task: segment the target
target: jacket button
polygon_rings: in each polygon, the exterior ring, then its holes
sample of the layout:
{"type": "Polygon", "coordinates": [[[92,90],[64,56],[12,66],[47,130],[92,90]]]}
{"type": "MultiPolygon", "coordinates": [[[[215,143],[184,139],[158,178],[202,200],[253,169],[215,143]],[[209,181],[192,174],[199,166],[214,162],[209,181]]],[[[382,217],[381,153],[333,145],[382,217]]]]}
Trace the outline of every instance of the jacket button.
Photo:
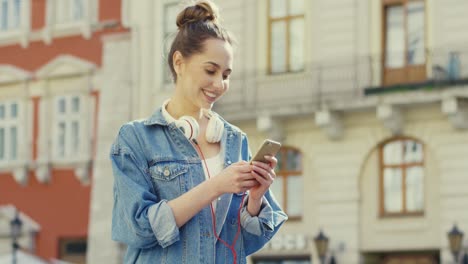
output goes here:
{"type": "Polygon", "coordinates": [[[170,175],[170,172],[168,168],[166,167],[163,173],[164,173],[164,177],[165,175],[166,177],[170,175]]]}
{"type": "Polygon", "coordinates": [[[227,164],[230,165],[231,163],[230,159],[229,161],[228,159],[227,164]]]}

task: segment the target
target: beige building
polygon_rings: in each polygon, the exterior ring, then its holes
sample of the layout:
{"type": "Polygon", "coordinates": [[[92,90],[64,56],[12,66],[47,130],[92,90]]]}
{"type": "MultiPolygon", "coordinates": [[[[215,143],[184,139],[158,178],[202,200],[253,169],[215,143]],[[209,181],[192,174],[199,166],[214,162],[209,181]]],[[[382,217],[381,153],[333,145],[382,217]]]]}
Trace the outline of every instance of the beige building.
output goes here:
{"type": "MultiPolygon", "coordinates": [[[[280,140],[283,144],[274,192],[290,217],[273,241],[249,259],[250,263],[319,263],[313,239],[321,229],[329,239],[329,257],[333,255],[337,263],[451,263],[452,259],[446,234],[456,222],[462,231],[468,231],[468,177],[468,33],[467,1],[461,0],[240,0],[217,0],[225,24],[238,39],[230,91],[214,108],[224,117],[248,133],[252,150],[256,149],[265,137],[280,140]]],[[[181,7],[178,1],[128,1],[122,7],[125,22],[131,31],[130,35],[105,40],[110,55],[122,51],[122,57],[109,56],[102,59],[105,66],[102,75],[101,129],[98,133],[98,157],[94,169],[88,263],[102,263],[121,259],[122,247],[109,240],[112,203],[112,177],[107,155],[111,142],[121,124],[128,119],[147,117],[172,92],[165,61],[165,49],[175,28],[175,15],[181,7]],[[121,94],[115,93],[116,85],[123,89],[121,94]]]]}

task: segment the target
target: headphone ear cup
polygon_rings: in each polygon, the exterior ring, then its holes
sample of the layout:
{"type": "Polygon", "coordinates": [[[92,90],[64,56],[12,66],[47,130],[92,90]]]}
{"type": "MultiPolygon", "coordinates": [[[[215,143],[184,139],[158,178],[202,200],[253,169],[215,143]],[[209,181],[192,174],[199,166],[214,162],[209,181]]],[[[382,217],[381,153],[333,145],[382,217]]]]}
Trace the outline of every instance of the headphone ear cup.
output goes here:
{"type": "Polygon", "coordinates": [[[213,114],[208,122],[205,134],[206,140],[210,143],[215,143],[220,142],[224,131],[224,123],[217,115],[213,114]]]}
{"type": "Polygon", "coordinates": [[[193,117],[189,116],[183,116],[176,120],[175,122],[176,126],[182,131],[187,139],[191,140],[196,139],[199,133],[199,126],[197,121],[193,117]]]}

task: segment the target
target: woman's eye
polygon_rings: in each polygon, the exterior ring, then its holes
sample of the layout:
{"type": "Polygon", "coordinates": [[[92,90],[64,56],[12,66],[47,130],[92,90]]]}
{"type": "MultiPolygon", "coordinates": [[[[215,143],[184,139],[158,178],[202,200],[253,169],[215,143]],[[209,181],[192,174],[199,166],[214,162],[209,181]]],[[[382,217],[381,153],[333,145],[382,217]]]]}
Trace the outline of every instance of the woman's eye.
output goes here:
{"type": "Polygon", "coordinates": [[[225,80],[229,79],[229,75],[223,75],[223,80],[225,80]]]}
{"type": "Polygon", "coordinates": [[[215,74],[215,71],[210,70],[206,70],[207,74],[211,75],[215,74]]]}

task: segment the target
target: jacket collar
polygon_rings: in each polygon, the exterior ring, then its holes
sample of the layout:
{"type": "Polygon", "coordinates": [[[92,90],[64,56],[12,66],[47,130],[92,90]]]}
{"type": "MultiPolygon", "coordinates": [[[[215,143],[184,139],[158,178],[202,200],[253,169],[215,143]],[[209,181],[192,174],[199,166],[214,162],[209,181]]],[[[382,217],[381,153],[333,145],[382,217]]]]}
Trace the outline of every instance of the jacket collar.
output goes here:
{"type": "Polygon", "coordinates": [[[161,106],[148,118],[145,120],[144,120],[143,124],[147,126],[156,125],[156,124],[159,125],[166,126],[169,124],[167,120],[164,117],[162,113],[162,106],[161,106]]]}
{"type": "MultiPolygon", "coordinates": [[[[163,115],[162,112],[162,106],[161,106],[149,117],[143,121],[143,124],[147,126],[158,125],[164,126],[168,126],[170,124],[169,123],[163,115]]],[[[233,133],[240,131],[238,128],[234,127],[225,120],[220,116],[218,115],[223,122],[225,128],[228,133],[233,133]]]]}

